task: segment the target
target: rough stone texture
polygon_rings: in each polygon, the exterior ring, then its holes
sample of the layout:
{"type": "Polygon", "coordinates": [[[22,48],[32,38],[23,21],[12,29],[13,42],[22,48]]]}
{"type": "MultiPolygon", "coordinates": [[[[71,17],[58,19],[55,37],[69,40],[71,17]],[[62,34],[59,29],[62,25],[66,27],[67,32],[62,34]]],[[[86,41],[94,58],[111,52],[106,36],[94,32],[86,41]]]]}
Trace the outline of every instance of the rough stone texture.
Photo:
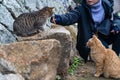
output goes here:
{"type": "Polygon", "coordinates": [[[3,1],[1,0],[0,0],[1,3],[3,1]]]}
{"type": "Polygon", "coordinates": [[[120,0],[114,0],[114,12],[120,11],[120,0]]]}
{"type": "Polygon", "coordinates": [[[4,8],[4,6],[0,4],[0,23],[4,24],[6,28],[6,26],[7,26],[9,30],[13,30],[13,26],[12,28],[13,24],[12,24],[14,20],[10,13],[6,8],[5,6],[4,8]]]}
{"type": "Polygon", "coordinates": [[[2,74],[8,74],[12,73],[17,74],[17,73],[21,74],[24,78],[26,78],[30,80],[55,80],[56,72],[59,63],[61,52],[61,47],[59,41],[58,41],[54,39],[49,39],[47,40],[29,41],[25,41],[13,43],[4,45],[0,45],[0,66],[2,66],[2,68],[0,68],[0,72],[2,72],[2,74]]]}
{"type": "Polygon", "coordinates": [[[62,48],[62,52],[61,50],[62,53],[59,65],[58,70],[59,71],[57,71],[59,75],[61,75],[64,79],[65,75],[66,77],[68,73],[66,72],[68,72],[69,64],[70,57],[70,53],[72,49],[72,40],[70,36],[70,33],[66,32],[68,31],[62,27],[61,28],[63,29],[57,28],[59,29],[51,29],[49,33],[48,31],[48,35],[46,39],[53,39],[51,38],[56,39],[59,41],[60,41],[62,48]],[[62,31],[64,32],[61,32],[62,31]],[[51,33],[52,32],[54,33],[51,33]]]}
{"type": "Polygon", "coordinates": [[[58,40],[61,44],[61,50],[62,48],[61,55],[60,54],[61,57],[58,68],[57,72],[59,73],[56,73],[62,76],[62,78],[66,78],[64,77],[68,75],[67,74],[69,66],[70,55],[72,48],[72,39],[70,35],[70,32],[63,27],[56,27],[58,28],[48,30],[48,31],[41,33],[31,37],[26,37],[28,38],[24,37],[18,39],[21,41],[24,40],[30,40],[45,39],[54,39],[58,40]]]}
{"type": "Polygon", "coordinates": [[[0,80],[26,80],[19,74],[8,74],[4,75],[0,74],[0,80]]]}
{"type": "MultiPolygon", "coordinates": [[[[0,24],[2,24],[5,28],[3,29],[7,28],[9,32],[13,32],[14,34],[13,29],[13,23],[16,18],[21,14],[23,13],[35,11],[40,9],[44,7],[44,6],[55,7],[54,11],[56,14],[60,14],[65,13],[67,7],[69,5],[71,4],[72,0],[59,0],[61,1],[57,0],[10,0],[12,1],[8,0],[0,0],[0,24]],[[63,6],[66,5],[67,5],[67,6],[63,6]]],[[[0,39],[2,37],[3,38],[2,41],[0,41],[1,44],[9,43],[10,41],[9,41],[9,37],[4,38],[6,37],[3,35],[1,36],[0,35],[0,39]]],[[[51,25],[49,19],[48,20],[44,26],[43,27],[45,30],[48,29],[46,30],[50,29],[51,25]]],[[[12,39],[11,42],[13,41],[17,41],[13,39],[13,38],[10,38],[12,39]]],[[[0,31],[1,34],[3,34],[3,32],[0,31]]],[[[7,33],[4,33],[5,34],[7,35],[7,33]]],[[[12,37],[12,34],[8,34],[11,35],[12,37]]],[[[72,4],[73,6],[73,3],[72,4]]]]}
{"type": "Polygon", "coordinates": [[[3,44],[1,43],[5,44],[6,42],[10,43],[16,41],[16,39],[12,34],[12,33],[7,30],[1,23],[0,26],[0,44],[3,44]]]}
{"type": "Polygon", "coordinates": [[[32,11],[36,11],[37,9],[36,4],[40,2],[37,2],[37,0],[25,0],[25,7],[29,9],[28,10],[32,11]]]}
{"type": "Polygon", "coordinates": [[[13,18],[16,18],[17,17],[24,12],[26,12],[26,10],[22,7],[20,6],[16,0],[10,0],[12,1],[7,0],[3,0],[3,4],[11,14],[13,18]]]}

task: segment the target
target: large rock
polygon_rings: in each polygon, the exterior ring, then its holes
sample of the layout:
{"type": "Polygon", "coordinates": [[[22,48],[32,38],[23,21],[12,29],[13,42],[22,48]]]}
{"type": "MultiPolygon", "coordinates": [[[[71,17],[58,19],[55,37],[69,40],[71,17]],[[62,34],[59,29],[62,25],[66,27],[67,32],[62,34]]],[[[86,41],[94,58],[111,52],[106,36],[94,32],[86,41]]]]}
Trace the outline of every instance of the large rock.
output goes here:
{"type": "Polygon", "coordinates": [[[25,79],[34,80],[55,80],[56,74],[56,73],[61,55],[61,47],[59,41],[58,41],[54,39],[48,39],[48,40],[26,41],[18,42],[9,44],[1,45],[0,46],[0,72],[3,74],[21,74],[25,79]]]}
{"type": "Polygon", "coordinates": [[[58,68],[57,72],[59,72],[57,74],[61,75],[63,79],[64,78],[66,77],[68,73],[67,74],[69,66],[70,55],[72,48],[72,39],[70,35],[70,32],[63,27],[61,26],[58,27],[54,29],[51,29],[45,32],[41,33],[38,34],[31,37],[24,37],[20,38],[19,36],[19,41],[24,41],[33,40],[37,40],[41,39],[39,40],[48,39],[54,39],[58,40],[61,44],[61,49],[62,49],[60,57],[61,57],[58,68]]]}
{"type": "Polygon", "coordinates": [[[5,44],[6,42],[9,43],[17,41],[16,40],[16,39],[11,32],[9,32],[1,23],[0,26],[0,44],[5,44]]]}
{"type": "Polygon", "coordinates": [[[10,13],[7,9],[7,8],[0,4],[0,23],[4,24],[6,28],[7,26],[8,28],[8,29],[13,31],[13,24],[14,20],[10,13]]]}
{"type": "Polygon", "coordinates": [[[58,39],[56,40],[60,41],[62,48],[61,54],[62,52],[60,62],[58,68],[57,72],[59,72],[57,73],[63,77],[63,79],[67,76],[69,67],[70,55],[72,48],[72,39],[70,35],[70,32],[63,27],[59,27],[55,29],[51,29],[50,32],[49,30],[46,39],[58,39]]]}
{"type": "Polygon", "coordinates": [[[19,74],[8,74],[4,75],[0,74],[0,80],[26,80],[19,74]]]}
{"type": "Polygon", "coordinates": [[[25,12],[26,12],[25,8],[19,4],[16,0],[10,0],[12,1],[7,0],[3,0],[3,4],[11,14],[12,17],[15,18],[19,16],[21,14],[25,12]]]}

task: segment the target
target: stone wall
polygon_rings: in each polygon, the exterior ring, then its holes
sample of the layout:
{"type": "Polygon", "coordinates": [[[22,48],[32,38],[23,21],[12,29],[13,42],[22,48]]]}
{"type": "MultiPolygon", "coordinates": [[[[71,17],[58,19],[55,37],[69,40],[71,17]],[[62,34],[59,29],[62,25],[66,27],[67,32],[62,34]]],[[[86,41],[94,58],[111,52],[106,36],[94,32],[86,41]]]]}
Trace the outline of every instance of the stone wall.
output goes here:
{"type": "Polygon", "coordinates": [[[114,12],[120,11],[120,0],[114,0],[114,12]]]}
{"type": "MultiPolygon", "coordinates": [[[[16,38],[14,34],[13,33],[13,23],[16,17],[17,17],[21,14],[26,12],[30,12],[38,10],[44,7],[45,6],[55,7],[54,12],[58,14],[61,14],[66,12],[66,7],[72,4],[72,5],[74,4],[72,0],[0,0],[0,44],[15,42],[16,40],[16,38]]],[[[43,27],[46,29],[44,30],[50,29],[51,22],[50,24],[49,19],[46,24],[43,27]]]]}

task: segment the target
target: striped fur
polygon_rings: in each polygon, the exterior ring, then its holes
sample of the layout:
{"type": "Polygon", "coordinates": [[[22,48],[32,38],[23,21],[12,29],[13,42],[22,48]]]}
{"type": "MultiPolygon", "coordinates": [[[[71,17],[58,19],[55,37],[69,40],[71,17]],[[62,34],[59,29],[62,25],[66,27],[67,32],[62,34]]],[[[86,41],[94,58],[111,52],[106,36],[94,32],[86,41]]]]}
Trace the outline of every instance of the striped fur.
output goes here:
{"type": "Polygon", "coordinates": [[[39,30],[44,31],[44,28],[42,27],[45,22],[46,22],[47,18],[50,18],[48,17],[52,16],[53,12],[53,10],[52,12],[53,7],[44,7],[44,8],[38,11],[35,11],[31,13],[24,13],[17,17],[13,24],[13,29],[17,36],[20,36],[25,37],[33,35],[39,33],[39,30]]]}

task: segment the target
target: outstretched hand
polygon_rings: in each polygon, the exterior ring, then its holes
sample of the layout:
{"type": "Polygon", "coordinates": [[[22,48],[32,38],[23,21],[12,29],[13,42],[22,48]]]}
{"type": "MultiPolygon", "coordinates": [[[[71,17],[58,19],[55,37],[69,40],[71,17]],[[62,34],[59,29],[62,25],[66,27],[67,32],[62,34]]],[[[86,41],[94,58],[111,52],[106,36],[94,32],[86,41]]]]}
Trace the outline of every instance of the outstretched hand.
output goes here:
{"type": "Polygon", "coordinates": [[[61,18],[60,15],[56,15],[55,13],[55,15],[51,17],[50,22],[54,23],[55,24],[59,24],[61,22],[61,18]]]}
{"type": "Polygon", "coordinates": [[[55,16],[52,16],[50,20],[51,23],[52,21],[52,23],[56,24],[56,21],[55,16]]]}

